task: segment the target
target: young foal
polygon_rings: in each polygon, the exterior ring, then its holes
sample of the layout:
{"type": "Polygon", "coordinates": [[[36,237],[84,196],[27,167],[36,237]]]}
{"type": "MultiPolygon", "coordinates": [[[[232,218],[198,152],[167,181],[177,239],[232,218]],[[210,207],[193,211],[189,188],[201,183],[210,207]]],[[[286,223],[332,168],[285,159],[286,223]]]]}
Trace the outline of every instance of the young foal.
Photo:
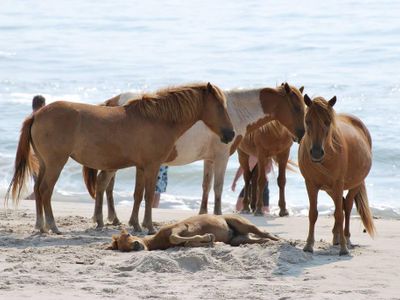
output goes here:
{"type": "Polygon", "coordinates": [[[258,171],[257,188],[254,215],[263,215],[262,209],[263,203],[263,191],[266,181],[266,176],[264,171],[264,167],[268,161],[269,158],[273,158],[278,164],[279,168],[279,173],[277,181],[279,188],[279,198],[280,216],[284,216],[288,215],[286,208],[285,196],[286,170],[288,162],[290,149],[293,143],[293,136],[286,128],[276,121],[272,121],[252,132],[245,135],[238,147],[238,155],[240,164],[244,171],[245,189],[242,213],[250,213],[249,203],[254,201],[249,192],[249,185],[251,178],[251,171],[249,168],[249,155],[257,156],[258,164],[258,171]]]}
{"type": "Polygon", "coordinates": [[[327,102],[322,96],[312,100],[305,94],[305,102],[308,107],[305,118],[306,126],[306,133],[299,147],[299,166],[305,181],[310,203],[309,214],[309,231],[306,245],[304,251],[313,252],[314,238],[314,227],[318,216],[317,205],[317,196],[320,189],[325,190],[332,198],[335,204],[335,224],[333,230],[333,244],[340,244],[340,255],[348,254],[348,246],[350,246],[350,216],[354,199],[364,226],[368,233],[373,236],[375,230],[370,210],[364,181],[370,170],[372,161],[371,144],[371,137],[368,130],[361,120],[353,116],[342,114],[336,115],[332,107],[336,101],[336,96],[327,102]],[[345,227],[343,232],[343,209],[345,213],[345,227]],[[344,190],[349,190],[345,198],[343,198],[344,190]]]}
{"type": "MultiPolygon", "coordinates": [[[[15,162],[15,173],[9,188],[12,192],[13,198],[17,200],[28,171],[32,171],[30,145],[32,145],[40,165],[38,178],[34,188],[37,208],[37,227],[42,231],[47,231],[43,219],[43,207],[47,226],[55,233],[59,233],[53,215],[50,202],[53,189],[61,171],[69,157],[84,165],[93,169],[112,170],[133,166],[137,166],[137,174],[135,190],[135,203],[131,220],[136,230],[141,230],[138,220],[138,209],[145,189],[146,209],[143,223],[150,233],[154,232],[152,221],[151,210],[155,187],[156,176],[162,162],[166,161],[177,139],[196,122],[201,120],[227,144],[234,138],[233,126],[226,110],[226,99],[220,90],[208,83],[184,86],[162,90],[153,95],[144,95],[141,100],[131,102],[119,107],[107,107],[68,102],[54,102],[25,120],[22,129],[15,162]]],[[[103,220],[101,214],[96,214],[99,225],[103,220]]]]}
{"type": "Polygon", "coordinates": [[[109,250],[119,250],[124,252],[145,250],[149,251],[156,250],[164,250],[169,248],[178,246],[193,247],[212,246],[214,242],[222,242],[234,246],[238,246],[242,244],[261,244],[266,243],[272,240],[276,241],[278,238],[266,232],[262,231],[246,219],[238,215],[226,215],[222,216],[208,215],[197,215],[176,223],[164,226],[154,235],[142,238],[130,235],[126,230],[122,230],[120,234],[112,236],[112,243],[106,248],[109,250]],[[250,233],[257,235],[256,239],[249,236],[250,233]]]}
{"type": "MultiPolygon", "coordinates": [[[[203,122],[198,122],[181,136],[176,143],[172,152],[175,156],[171,156],[163,164],[173,166],[185,165],[198,160],[204,160],[203,193],[200,214],[207,213],[208,196],[211,188],[211,183],[214,177],[214,189],[215,197],[214,214],[221,214],[221,199],[225,173],[229,157],[234,151],[245,133],[253,131],[267,122],[277,120],[287,128],[297,140],[301,139],[304,133],[304,105],[302,93],[303,88],[298,89],[285,83],[276,88],[268,88],[245,90],[234,90],[226,92],[227,102],[227,108],[237,135],[236,141],[228,145],[220,143],[217,136],[206,127],[203,122]]],[[[107,187],[108,219],[113,224],[119,224],[115,211],[112,193],[114,181],[113,177],[115,172],[100,172],[97,181],[97,185],[91,181],[97,175],[84,167],[84,177],[91,195],[96,197],[97,202],[102,203],[104,191],[107,187]]],[[[113,106],[120,105],[136,95],[132,94],[122,94],[106,101],[104,105],[113,106]]]]}

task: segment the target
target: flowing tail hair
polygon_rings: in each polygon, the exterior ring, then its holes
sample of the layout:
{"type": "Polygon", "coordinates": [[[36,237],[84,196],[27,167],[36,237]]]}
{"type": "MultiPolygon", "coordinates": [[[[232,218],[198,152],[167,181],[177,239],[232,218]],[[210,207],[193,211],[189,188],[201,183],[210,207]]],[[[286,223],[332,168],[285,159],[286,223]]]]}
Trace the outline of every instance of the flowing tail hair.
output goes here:
{"type": "Polygon", "coordinates": [[[13,200],[14,204],[18,204],[20,196],[22,190],[26,184],[26,179],[34,174],[38,174],[39,166],[37,158],[33,154],[31,150],[31,128],[34,121],[34,116],[32,115],[25,119],[22,126],[18,145],[16,154],[15,163],[14,174],[5,196],[5,204],[7,205],[10,197],[10,193],[13,200]]]}
{"type": "Polygon", "coordinates": [[[83,171],[82,169],[83,177],[84,181],[87,189],[91,197],[94,199],[96,198],[97,175],[98,171],[95,169],[90,168],[85,166],[83,166],[83,171]]]}
{"type": "Polygon", "coordinates": [[[360,191],[356,194],[355,199],[355,203],[363,224],[366,230],[372,238],[375,234],[375,228],[371,211],[369,207],[368,199],[365,184],[364,182],[361,186],[360,191]]]}

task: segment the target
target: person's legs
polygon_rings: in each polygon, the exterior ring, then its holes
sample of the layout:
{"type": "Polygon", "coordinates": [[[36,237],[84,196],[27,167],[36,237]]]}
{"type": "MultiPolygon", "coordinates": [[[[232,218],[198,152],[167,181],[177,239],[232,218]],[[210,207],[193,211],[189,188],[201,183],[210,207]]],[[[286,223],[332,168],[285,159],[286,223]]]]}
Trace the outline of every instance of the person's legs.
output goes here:
{"type": "Polygon", "coordinates": [[[154,195],[154,197],[152,207],[154,208],[158,208],[160,200],[160,193],[156,192],[154,195]]]}
{"type": "Polygon", "coordinates": [[[240,212],[243,208],[244,191],[244,189],[243,187],[238,197],[236,204],[236,211],[240,212]]]}
{"type": "Polygon", "coordinates": [[[264,214],[268,214],[269,212],[269,196],[268,179],[265,184],[265,186],[263,192],[263,212],[264,214]]]}
{"type": "Polygon", "coordinates": [[[159,171],[156,184],[155,193],[154,195],[152,207],[154,208],[158,208],[160,200],[160,194],[166,192],[166,189],[168,181],[168,177],[167,173],[168,169],[168,166],[161,166],[159,170],[159,171]]]}

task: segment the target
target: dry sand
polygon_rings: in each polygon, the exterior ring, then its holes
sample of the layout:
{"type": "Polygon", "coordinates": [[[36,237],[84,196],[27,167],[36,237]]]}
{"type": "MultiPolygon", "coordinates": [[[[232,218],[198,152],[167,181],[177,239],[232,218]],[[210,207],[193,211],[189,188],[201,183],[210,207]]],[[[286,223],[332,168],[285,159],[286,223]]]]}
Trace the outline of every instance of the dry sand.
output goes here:
{"type": "MultiPolygon", "coordinates": [[[[316,230],[317,241],[314,254],[304,253],[302,249],[307,233],[308,219],[304,217],[272,218],[257,218],[249,216],[250,220],[267,230],[285,239],[279,242],[262,245],[248,245],[234,248],[223,244],[217,244],[212,248],[178,248],[162,251],[127,253],[102,250],[110,241],[111,234],[119,232],[119,228],[110,226],[101,231],[95,230],[90,217],[95,205],[91,203],[79,203],[53,202],[53,208],[59,228],[63,231],[63,235],[40,235],[33,229],[35,218],[34,201],[22,201],[18,210],[0,210],[0,299],[63,299],[80,298],[84,299],[101,298],[130,299],[156,298],[163,299],[366,299],[400,299],[400,220],[375,220],[378,234],[374,240],[365,234],[358,218],[352,218],[352,242],[358,245],[351,251],[351,256],[338,257],[339,248],[330,246],[333,217],[322,216],[318,220],[316,230]]],[[[194,215],[195,211],[181,211],[166,209],[153,209],[153,219],[161,224],[194,215]]],[[[128,221],[131,207],[119,206],[117,210],[122,221],[128,221]]]]}

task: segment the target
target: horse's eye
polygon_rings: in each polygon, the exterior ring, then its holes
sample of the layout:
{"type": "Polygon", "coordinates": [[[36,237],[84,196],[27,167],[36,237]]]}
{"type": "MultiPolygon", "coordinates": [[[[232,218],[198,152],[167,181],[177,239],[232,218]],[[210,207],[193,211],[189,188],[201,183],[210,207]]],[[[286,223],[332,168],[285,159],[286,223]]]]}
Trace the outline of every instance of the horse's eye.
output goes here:
{"type": "Polygon", "coordinates": [[[324,123],[326,127],[329,127],[330,126],[330,122],[329,121],[325,121],[324,123]]]}

